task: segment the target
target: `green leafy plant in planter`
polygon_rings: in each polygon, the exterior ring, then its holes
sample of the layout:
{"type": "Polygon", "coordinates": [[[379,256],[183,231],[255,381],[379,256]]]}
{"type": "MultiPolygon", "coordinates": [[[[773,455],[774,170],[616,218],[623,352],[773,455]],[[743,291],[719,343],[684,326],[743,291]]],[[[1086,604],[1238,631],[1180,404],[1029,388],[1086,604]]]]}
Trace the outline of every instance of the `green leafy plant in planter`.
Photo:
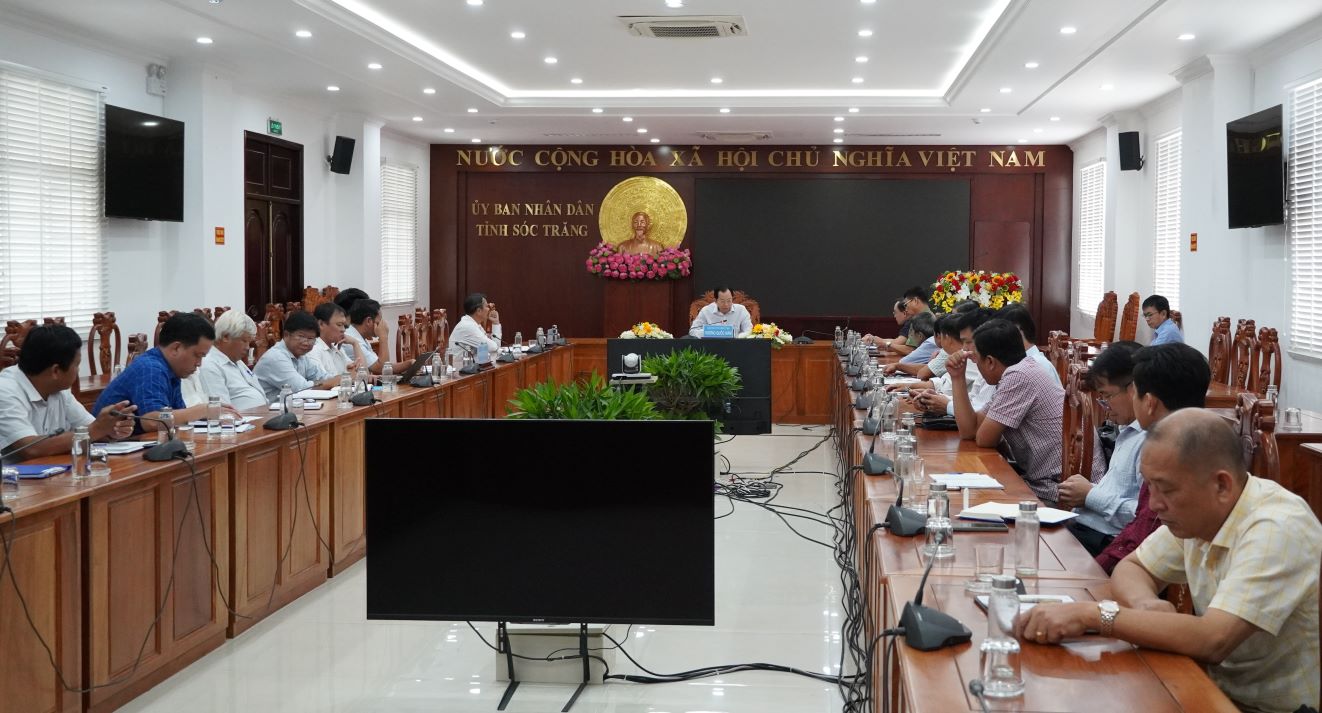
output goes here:
{"type": "Polygon", "coordinates": [[[509,418],[520,419],[613,420],[658,420],[664,418],[646,394],[637,391],[612,389],[595,372],[588,381],[557,384],[549,381],[517,391],[507,408],[509,418]]]}
{"type": "MultiPolygon", "coordinates": [[[[737,395],[742,386],[739,371],[722,358],[702,351],[687,348],[666,354],[647,357],[642,364],[643,371],[657,377],[657,381],[648,388],[648,396],[665,418],[683,420],[717,419],[727,401],[737,395]]],[[[721,425],[717,420],[717,431],[721,425]]]]}

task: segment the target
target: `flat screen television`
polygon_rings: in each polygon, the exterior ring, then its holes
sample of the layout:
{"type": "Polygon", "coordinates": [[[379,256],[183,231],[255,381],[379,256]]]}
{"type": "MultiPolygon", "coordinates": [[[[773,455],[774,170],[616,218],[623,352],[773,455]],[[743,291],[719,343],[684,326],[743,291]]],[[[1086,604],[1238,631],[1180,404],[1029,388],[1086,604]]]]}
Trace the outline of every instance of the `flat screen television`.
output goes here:
{"type": "Polygon", "coordinates": [[[711,421],[568,421],[492,419],[369,419],[365,426],[367,525],[371,548],[367,563],[367,619],[408,620],[714,625],[713,427],[711,421]]]}
{"type": "Polygon", "coordinates": [[[1233,229],[1282,224],[1284,220],[1284,170],[1282,136],[1282,106],[1278,105],[1227,123],[1227,178],[1229,227],[1233,229]]]}
{"type": "Polygon", "coordinates": [[[105,190],[104,213],[108,217],[181,222],[184,217],[184,122],[108,105],[105,109],[105,190]]]}

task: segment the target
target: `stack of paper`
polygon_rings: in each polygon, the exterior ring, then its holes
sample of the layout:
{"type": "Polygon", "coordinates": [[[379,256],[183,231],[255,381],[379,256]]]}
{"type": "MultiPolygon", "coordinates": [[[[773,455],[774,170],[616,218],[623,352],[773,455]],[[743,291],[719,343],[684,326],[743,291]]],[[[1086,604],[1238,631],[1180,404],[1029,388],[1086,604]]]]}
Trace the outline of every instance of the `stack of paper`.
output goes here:
{"type": "Polygon", "coordinates": [[[330,390],[306,389],[293,394],[290,398],[296,398],[320,400],[325,400],[338,398],[338,390],[330,390]]]}
{"type": "MultiPolygon", "coordinates": [[[[959,518],[964,519],[999,522],[1005,520],[1013,520],[1017,518],[1019,510],[1018,503],[1010,503],[988,502],[962,510],[959,514],[959,518]]],[[[1039,506],[1037,510],[1041,523],[1049,525],[1054,525],[1076,517],[1074,512],[1039,506]]]]}
{"type": "Polygon", "coordinates": [[[104,448],[108,455],[122,455],[136,452],[156,444],[156,441],[120,441],[122,442],[102,443],[97,443],[96,446],[104,448]]]}
{"type": "Polygon", "coordinates": [[[965,488],[974,489],[1004,489],[1003,485],[989,475],[980,473],[938,473],[930,476],[934,482],[945,484],[948,490],[956,490],[965,488]]]}

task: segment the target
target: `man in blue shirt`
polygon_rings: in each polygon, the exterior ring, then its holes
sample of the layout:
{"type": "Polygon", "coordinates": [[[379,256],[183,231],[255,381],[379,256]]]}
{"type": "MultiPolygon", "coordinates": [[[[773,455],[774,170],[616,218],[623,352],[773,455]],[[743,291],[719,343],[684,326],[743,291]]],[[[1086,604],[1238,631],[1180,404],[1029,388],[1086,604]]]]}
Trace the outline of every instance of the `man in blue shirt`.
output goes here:
{"type": "Polygon", "coordinates": [[[910,339],[918,344],[910,353],[901,358],[897,364],[888,365],[884,370],[887,375],[900,371],[909,374],[916,374],[921,367],[926,365],[936,354],[939,348],[935,340],[935,316],[929,310],[912,315],[908,321],[910,328],[910,339]]]}
{"type": "Polygon", "coordinates": [[[1159,295],[1152,295],[1142,302],[1143,317],[1150,328],[1155,332],[1149,346],[1171,343],[1184,343],[1184,337],[1179,328],[1170,317],[1170,306],[1166,297],[1159,295]]]}
{"type": "Polygon", "coordinates": [[[1068,523],[1068,528],[1094,557],[1104,550],[1121,530],[1135,518],[1141,481],[1138,463],[1146,433],[1138,421],[1128,387],[1133,378],[1134,354],[1142,348],[1136,341],[1115,342],[1096,357],[1090,370],[1091,385],[1097,394],[1097,401],[1109,410],[1120,428],[1109,467],[1100,481],[1094,484],[1082,475],[1072,474],[1060,484],[1058,501],[1061,507],[1072,507],[1079,516],[1068,523]]]}
{"type": "MultiPolygon", "coordinates": [[[[100,413],[105,407],[125,401],[137,407],[137,413],[146,419],[158,418],[162,408],[171,408],[176,426],[206,417],[206,403],[186,409],[181,389],[181,379],[190,376],[198,369],[213,343],[215,334],[212,325],[199,315],[189,312],[180,312],[170,317],[162,326],[159,336],[159,344],[132,361],[120,375],[110,382],[97,400],[93,413],[100,413]]],[[[133,434],[161,430],[161,425],[154,421],[146,420],[135,423],[133,434]]]]}
{"type": "Polygon", "coordinates": [[[296,311],[287,316],[282,326],[283,338],[269,349],[261,358],[254,369],[254,373],[268,401],[275,401],[284,386],[289,386],[294,393],[309,389],[331,389],[339,384],[340,374],[332,374],[325,370],[319,362],[308,356],[319,337],[319,330],[315,318],[306,312],[296,311]]]}

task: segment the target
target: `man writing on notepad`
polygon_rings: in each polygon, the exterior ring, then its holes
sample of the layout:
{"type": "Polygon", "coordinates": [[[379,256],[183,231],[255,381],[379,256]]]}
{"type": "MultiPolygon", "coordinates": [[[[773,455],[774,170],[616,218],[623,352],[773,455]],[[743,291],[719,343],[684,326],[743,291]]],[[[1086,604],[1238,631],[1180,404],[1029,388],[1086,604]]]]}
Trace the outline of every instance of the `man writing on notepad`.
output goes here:
{"type": "Polygon", "coordinates": [[[268,402],[276,401],[283,386],[288,385],[294,393],[309,389],[331,389],[338,385],[341,374],[330,374],[317,362],[308,356],[318,338],[318,326],[314,316],[302,311],[296,311],[287,316],[283,324],[283,338],[266,352],[257,363],[254,371],[268,402]]]}

